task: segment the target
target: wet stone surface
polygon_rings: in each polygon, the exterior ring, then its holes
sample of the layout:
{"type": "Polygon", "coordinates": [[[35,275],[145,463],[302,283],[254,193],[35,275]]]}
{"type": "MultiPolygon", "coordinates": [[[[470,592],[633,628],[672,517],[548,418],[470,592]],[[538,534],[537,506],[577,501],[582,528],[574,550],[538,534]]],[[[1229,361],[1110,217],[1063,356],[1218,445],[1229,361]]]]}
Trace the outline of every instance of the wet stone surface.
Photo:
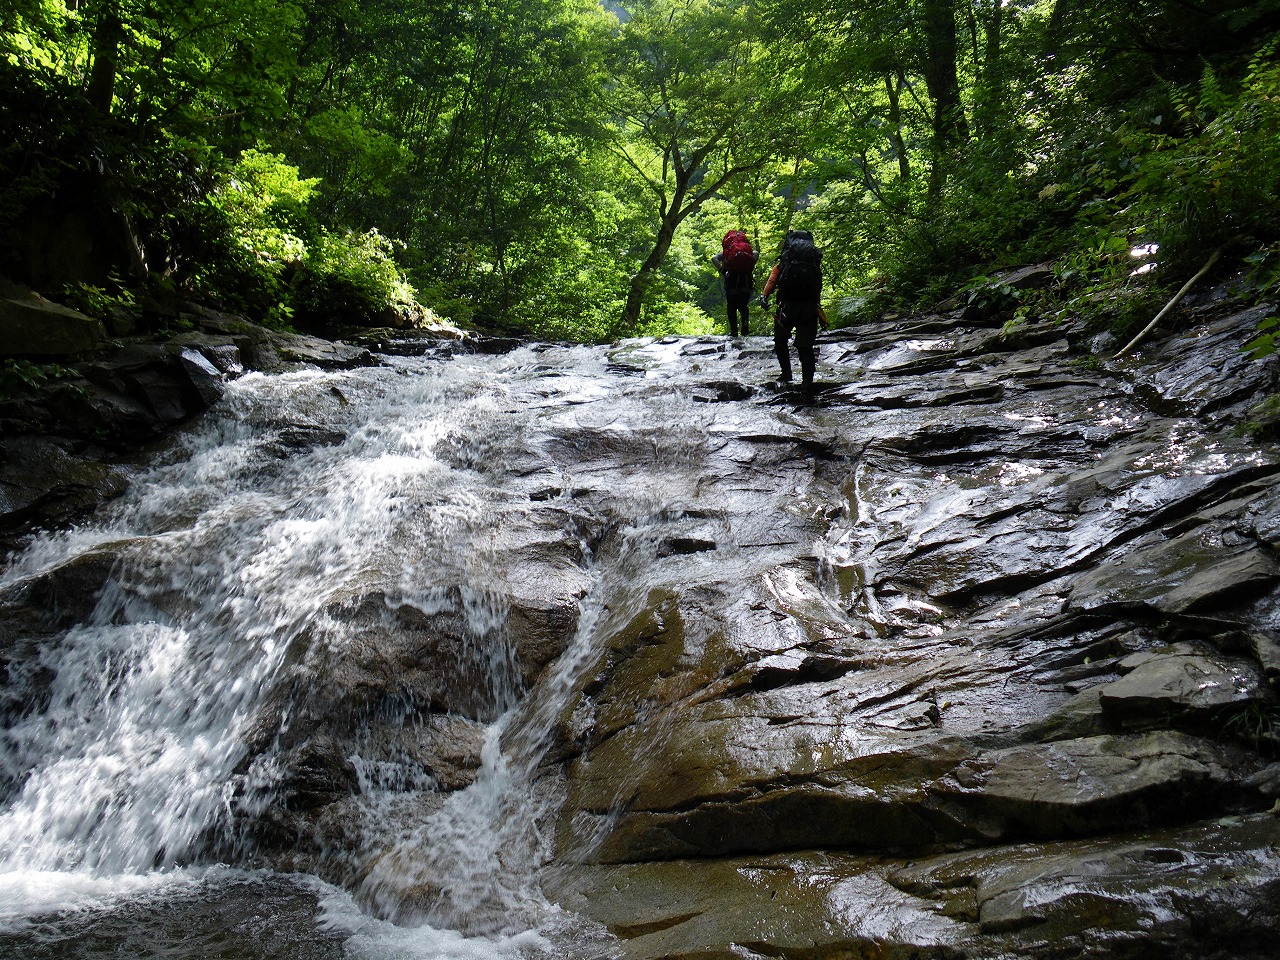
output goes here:
{"type": "MultiPolygon", "coordinates": [[[[821,467],[801,498],[823,529],[813,541],[793,540],[792,558],[656,592],[613,637],[561,722],[567,790],[556,838],[563,867],[551,885],[563,903],[598,919],[621,939],[623,957],[913,957],[1074,956],[1164,956],[1266,956],[1251,939],[1280,915],[1274,771],[1279,572],[1274,555],[1275,480],[1280,464],[1274,445],[1232,431],[1275,383],[1275,364],[1240,359],[1257,317],[1248,312],[1207,321],[1120,364],[1079,365],[1063,331],[1034,331],[1016,340],[947,316],[841,331],[821,338],[820,388],[811,403],[759,396],[821,467]]],[[[757,360],[744,353],[701,388],[706,397],[757,360]]]]}
{"type": "MultiPolygon", "coordinates": [[[[998,324],[955,314],[906,318],[823,335],[816,391],[779,390],[766,338],[632,341],[603,350],[510,345],[482,357],[414,349],[376,369],[312,343],[273,342],[341,371],[295,373],[229,394],[213,408],[226,441],[203,467],[200,486],[54,563],[0,593],[7,713],[21,715],[50,690],[47,673],[19,666],[70,622],[183,624],[201,644],[238,650],[268,622],[281,642],[260,647],[264,694],[239,709],[226,792],[232,836],[217,852],[343,883],[370,914],[484,936],[510,930],[535,875],[551,900],[606,927],[619,958],[733,958],[1271,957],[1280,917],[1280,701],[1280,451],[1239,428],[1275,382],[1279,359],[1242,360],[1257,314],[1207,315],[1123,361],[1080,360],[1081,330],[1033,325],[1006,337],[998,324]]],[[[196,374],[228,357],[205,343],[196,374]]]]}

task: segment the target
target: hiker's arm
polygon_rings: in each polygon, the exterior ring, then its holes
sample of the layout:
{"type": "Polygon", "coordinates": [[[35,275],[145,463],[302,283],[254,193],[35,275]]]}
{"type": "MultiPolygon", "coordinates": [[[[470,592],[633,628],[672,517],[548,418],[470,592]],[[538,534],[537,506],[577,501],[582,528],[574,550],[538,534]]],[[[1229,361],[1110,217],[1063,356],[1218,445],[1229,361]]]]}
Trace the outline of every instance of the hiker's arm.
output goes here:
{"type": "Polygon", "coordinates": [[[779,273],[780,264],[776,264],[772,269],[762,292],[762,297],[766,298],[770,295],[776,284],[779,273]]]}

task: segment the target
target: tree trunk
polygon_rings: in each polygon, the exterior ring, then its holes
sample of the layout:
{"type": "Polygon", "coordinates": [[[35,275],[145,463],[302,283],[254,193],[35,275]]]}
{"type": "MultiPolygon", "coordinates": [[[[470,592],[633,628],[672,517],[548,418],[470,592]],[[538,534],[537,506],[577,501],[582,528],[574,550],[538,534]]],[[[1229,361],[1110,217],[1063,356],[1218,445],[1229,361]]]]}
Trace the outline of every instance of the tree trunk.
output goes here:
{"type": "Polygon", "coordinates": [[[899,66],[895,74],[885,74],[884,78],[889,101],[889,130],[888,137],[897,156],[899,179],[904,182],[910,179],[910,162],[902,132],[901,89],[905,81],[904,69],[899,66]]]}
{"type": "Polygon", "coordinates": [[[676,228],[684,217],[680,212],[679,203],[672,203],[668,210],[664,212],[657,237],[654,246],[639,270],[631,280],[621,322],[623,330],[632,331],[638,322],[647,289],[652,281],[654,273],[663,262],[672,244],[676,228]]]}
{"type": "Polygon", "coordinates": [[[968,139],[968,130],[960,98],[956,57],[955,0],[924,0],[925,25],[927,44],[927,55],[924,73],[928,91],[934,102],[933,133],[933,167],[930,178],[930,194],[935,197],[940,193],[947,175],[947,156],[951,150],[968,139]]]}
{"type": "Polygon", "coordinates": [[[974,119],[978,137],[984,138],[999,130],[1001,117],[1006,112],[1003,85],[1004,72],[1002,64],[1002,40],[1004,9],[1003,0],[993,0],[984,12],[983,25],[983,55],[974,98],[974,119]]]}
{"type": "Polygon", "coordinates": [[[105,116],[110,115],[114,94],[114,89],[118,68],[119,49],[124,37],[124,29],[117,10],[113,4],[107,4],[102,7],[95,29],[92,43],[93,58],[87,96],[92,107],[105,116]]]}

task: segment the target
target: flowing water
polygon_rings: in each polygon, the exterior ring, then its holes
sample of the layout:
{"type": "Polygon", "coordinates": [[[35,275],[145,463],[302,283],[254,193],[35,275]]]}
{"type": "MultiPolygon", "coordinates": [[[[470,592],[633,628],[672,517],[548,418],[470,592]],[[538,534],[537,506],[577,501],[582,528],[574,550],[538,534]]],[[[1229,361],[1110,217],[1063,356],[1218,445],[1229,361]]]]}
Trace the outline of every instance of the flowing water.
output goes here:
{"type": "MultiPolygon", "coordinates": [[[[373,369],[246,376],[230,384],[224,400],[136,476],[128,494],[84,526],[36,538],[0,575],[0,598],[12,597],[58,568],[111,564],[97,604],[51,638],[36,631],[11,639],[0,755],[0,956],[65,958],[101,956],[266,958],[607,956],[608,939],[542,898],[537,878],[550,857],[546,824],[558,800],[553,779],[536,776],[574,683],[606,635],[628,619],[662,578],[698,576],[698,556],[658,569],[627,545],[680,531],[667,506],[702,502],[698,460],[724,430],[761,431],[778,412],[760,403],[706,404],[670,387],[699,368],[686,344],[641,342],[612,353],[584,348],[523,348],[508,356],[400,359],[373,369]],[[301,648],[312,642],[334,596],[360,587],[376,570],[393,601],[430,615],[447,609],[463,624],[480,716],[488,720],[482,764],[474,784],[425,806],[412,798],[439,794],[403,768],[352,755],[361,785],[359,816],[374,844],[358,882],[341,889],[310,875],[266,870],[237,825],[237,813],[271,806],[277,784],[270,749],[250,757],[264,714],[287,727],[296,703],[272,714],[301,648]],[[514,502],[527,502],[537,473],[541,499],[570,498],[576,486],[609,489],[619,535],[605,556],[581,545],[585,582],[576,636],[530,694],[518,677],[494,534],[514,502]],[[579,476],[554,447],[568,436],[603,436],[625,429],[650,436],[652,460],[609,476],[579,476]]],[[[327,643],[345,643],[341,625],[329,624],[327,643]]]]}

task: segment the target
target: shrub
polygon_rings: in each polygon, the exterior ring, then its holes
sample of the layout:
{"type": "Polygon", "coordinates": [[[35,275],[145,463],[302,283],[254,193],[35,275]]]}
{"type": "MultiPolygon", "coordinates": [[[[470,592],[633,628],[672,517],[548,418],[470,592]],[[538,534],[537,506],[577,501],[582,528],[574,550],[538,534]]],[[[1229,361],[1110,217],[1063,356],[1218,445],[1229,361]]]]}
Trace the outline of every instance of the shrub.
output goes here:
{"type": "Polygon", "coordinates": [[[1134,131],[1126,139],[1138,158],[1138,173],[1130,190],[1122,199],[1132,202],[1131,217],[1145,225],[1149,237],[1160,244],[1162,263],[1179,266],[1181,273],[1199,267],[1208,253],[1236,235],[1272,236],[1280,219],[1280,65],[1274,61],[1274,44],[1257,53],[1237,90],[1228,90],[1211,69],[1206,68],[1197,88],[1173,91],[1172,101],[1178,112],[1178,128],[1189,132],[1183,137],[1134,131]]]}
{"type": "Polygon", "coordinates": [[[399,326],[410,324],[421,311],[416,301],[416,293],[406,280],[395,261],[393,243],[374,229],[361,233],[333,233],[322,229],[294,283],[293,294],[294,314],[300,323],[322,326],[334,322],[362,324],[371,321],[399,326]]]}

